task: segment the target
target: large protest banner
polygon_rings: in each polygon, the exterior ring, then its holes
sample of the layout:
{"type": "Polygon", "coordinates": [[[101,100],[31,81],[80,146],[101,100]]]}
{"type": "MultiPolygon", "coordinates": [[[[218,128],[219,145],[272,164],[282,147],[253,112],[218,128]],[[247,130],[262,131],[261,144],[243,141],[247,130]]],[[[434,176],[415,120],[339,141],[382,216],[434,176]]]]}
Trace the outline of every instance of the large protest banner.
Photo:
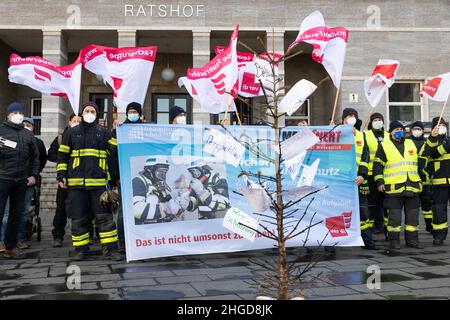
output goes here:
{"type": "MultiPolygon", "coordinates": [[[[258,225],[259,217],[254,212],[274,215],[265,201],[255,201],[254,197],[261,189],[257,178],[250,175],[239,175],[243,171],[275,176],[274,165],[265,157],[275,158],[280,149],[273,146],[275,131],[266,126],[228,126],[226,131],[219,126],[193,126],[140,124],[124,125],[117,127],[122,199],[124,214],[127,260],[136,260],[156,257],[251,250],[273,247],[274,242],[258,234],[251,236],[251,231],[234,233],[232,229],[241,227],[232,218],[246,216],[243,220],[247,226],[258,225]]],[[[295,215],[300,218],[310,200],[314,197],[306,215],[300,224],[299,230],[316,223],[309,233],[304,233],[287,242],[289,246],[314,246],[323,241],[323,245],[353,246],[363,245],[360,235],[358,191],[354,183],[356,172],[354,140],[350,125],[335,127],[309,127],[321,141],[305,152],[292,153],[292,147],[303,143],[292,143],[281,147],[282,154],[289,152],[296,155],[283,163],[283,176],[284,202],[294,201],[310,190],[321,190],[298,203],[299,210],[295,215]]],[[[302,127],[287,127],[282,130],[282,139],[308,136],[302,127]]],[[[275,189],[271,182],[264,185],[269,189],[275,189]]],[[[258,231],[267,232],[259,226],[258,231]]],[[[274,226],[268,224],[274,233],[274,226]]]]}

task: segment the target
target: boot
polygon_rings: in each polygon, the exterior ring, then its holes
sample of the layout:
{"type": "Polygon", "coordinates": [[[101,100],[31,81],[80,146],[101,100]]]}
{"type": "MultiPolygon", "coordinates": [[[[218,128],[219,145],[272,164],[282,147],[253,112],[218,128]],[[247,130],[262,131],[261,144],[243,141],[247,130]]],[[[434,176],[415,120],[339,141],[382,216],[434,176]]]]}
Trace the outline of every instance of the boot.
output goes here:
{"type": "Polygon", "coordinates": [[[112,243],[114,244],[110,244],[104,245],[103,249],[104,257],[108,260],[116,261],[120,261],[124,260],[124,256],[118,252],[117,243],[112,243]]]}
{"type": "Polygon", "coordinates": [[[365,241],[365,245],[364,248],[368,250],[378,250],[378,248],[373,240],[368,240],[370,241],[365,241]]]}
{"type": "Polygon", "coordinates": [[[420,245],[418,241],[410,241],[406,243],[406,247],[411,248],[419,249],[423,249],[423,246],[420,245]]]}
{"type": "Polygon", "coordinates": [[[433,241],[433,245],[438,246],[439,246],[443,245],[444,241],[443,239],[434,239],[433,241]]]}
{"type": "Polygon", "coordinates": [[[401,249],[400,240],[390,240],[390,249],[401,249]]]}
{"type": "Polygon", "coordinates": [[[75,250],[75,255],[72,259],[72,260],[77,261],[84,261],[89,260],[89,247],[87,246],[80,246],[82,247],[77,247],[75,250]]]}

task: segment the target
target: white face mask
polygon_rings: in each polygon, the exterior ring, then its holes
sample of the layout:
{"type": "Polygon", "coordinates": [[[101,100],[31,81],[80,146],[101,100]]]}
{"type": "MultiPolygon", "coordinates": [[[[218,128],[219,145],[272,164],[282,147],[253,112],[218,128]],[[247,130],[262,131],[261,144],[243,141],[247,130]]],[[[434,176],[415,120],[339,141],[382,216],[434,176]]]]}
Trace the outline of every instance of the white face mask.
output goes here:
{"type": "Polygon", "coordinates": [[[445,135],[447,132],[447,128],[444,126],[439,126],[438,133],[440,135],[445,135]]]}
{"type": "Polygon", "coordinates": [[[382,129],[383,125],[383,121],[377,120],[372,122],[372,126],[375,130],[379,130],[382,129]]]}
{"type": "Polygon", "coordinates": [[[22,114],[15,114],[11,116],[10,119],[11,122],[18,125],[22,123],[24,118],[24,115],[22,114]]]}
{"type": "Polygon", "coordinates": [[[88,113],[84,115],[83,116],[84,121],[90,124],[94,122],[96,120],[96,116],[95,115],[91,113],[88,113]]]}
{"type": "Polygon", "coordinates": [[[354,126],[356,123],[357,119],[355,117],[351,117],[347,119],[347,124],[354,126]]]}
{"type": "Polygon", "coordinates": [[[178,116],[176,119],[176,124],[186,124],[186,116],[178,116]]]}
{"type": "Polygon", "coordinates": [[[422,136],[423,135],[423,131],[418,129],[414,130],[412,130],[412,135],[416,138],[418,138],[422,136]]]}

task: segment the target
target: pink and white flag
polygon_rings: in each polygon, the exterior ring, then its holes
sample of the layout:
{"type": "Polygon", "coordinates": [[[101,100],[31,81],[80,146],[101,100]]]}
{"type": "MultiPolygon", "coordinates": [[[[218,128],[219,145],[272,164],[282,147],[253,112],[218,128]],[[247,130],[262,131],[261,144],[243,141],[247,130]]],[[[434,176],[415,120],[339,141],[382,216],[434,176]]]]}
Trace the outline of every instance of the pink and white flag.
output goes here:
{"type": "Polygon", "coordinates": [[[230,111],[235,111],[235,106],[233,98],[238,94],[238,64],[236,47],[238,35],[238,25],[236,28],[232,35],[228,46],[224,51],[217,55],[209,62],[204,66],[200,68],[191,68],[187,70],[187,76],[179,78],[178,83],[180,87],[184,85],[193,98],[199,103],[203,111],[215,114],[225,112],[228,105],[230,111]]]}
{"type": "Polygon", "coordinates": [[[318,11],[315,11],[304,19],[301,25],[299,34],[294,42],[288,47],[288,52],[300,42],[305,42],[313,46],[312,59],[322,64],[330,76],[336,88],[339,88],[342,74],[346,51],[346,47],[348,40],[348,31],[345,27],[328,28],[325,24],[322,14],[318,11]]]}
{"type": "Polygon", "coordinates": [[[93,73],[102,77],[114,90],[114,103],[121,111],[125,111],[128,104],[132,102],[138,102],[143,106],[156,57],[157,47],[126,47],[116,48],[93,45],[87,45],[80,53],[80,58],[84,67],[93,73]]]}
{"type": "Polygon", "coordinates": [[[8,70],[10,82],[25,85],[44,94],[49,94],[55,96],[61,96],[69,100],[75,114],[78,114],[80,92],[82,64],[78,58],[73,64],[62,66],[58,66],[46,59],[36,56],[32,56],[23,58],[16,54],[10,55],[10,66],[8,70]]]}
{"type": "Polygon", "coordinates": [[[377,65],[374,69],[372,73],[370,78],[364,82],[364,89],[366,97],[370,105],[374,108],[376,107],[385,93],[386,87],[390,88],[394,84],[400,63],[396,60],[380,59],[377,65]]]}
{"type": "Polygon", "coordinates": [[[421,95],[426,96],[430,99],[435,101],[444,102],[449,98],[450,92],[450,73],[445,73],[434,78],[427,82],[420,92],[421,95]]]}
{"type": "MultiPolygon", "coordinates": [[[[249,98],[253,97],[262,96],[264,95],[263,91],[257,78],[257,67],[255,62],[259,59],[269,61],[268,53],[262,53],[256,56],[250,52],[237,52],[238,67],[239,73],[239,86],[238,95],[249,98]]],[[[216,46],[215,51],[216,55],[224,51],[227,47],[220,46],[216,46]]],[[[278,76],[279,72],[279,63],[275,63],[275,75],[278,76]]],[[[272,57],[275,59],[279,59],[281,56],[280,54],[276,54],[272,57]]],[[[272,87],[270,83],[264,83],[263,81],[263,86],[272,87]]]]}

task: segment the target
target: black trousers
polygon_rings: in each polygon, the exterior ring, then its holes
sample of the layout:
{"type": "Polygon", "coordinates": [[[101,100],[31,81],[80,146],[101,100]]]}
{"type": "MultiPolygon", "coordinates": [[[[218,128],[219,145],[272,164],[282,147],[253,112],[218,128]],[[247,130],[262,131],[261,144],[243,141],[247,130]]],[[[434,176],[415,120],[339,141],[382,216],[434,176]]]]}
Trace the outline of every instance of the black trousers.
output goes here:
{"type": "Polygon", "coordinates": [[[368,197],[369,208],[370,218],[374,223],[374,230],[384,230],[384,209],[383,205],[385,194],[378,191],[376,184],[374,181],[373,176],[368,176],[368,181],[370,193],[368,197]]]}
{"type": "Polygon", "coordinates": [[[449,201],[450,187],[446,186],[447,187],[433,187],[433,203],[432,207],[433,215],[433,238],[441,240],[445,240],[447,236],[448,230],[447,206],[449,201]]]}
{"type": "Polygon", "coordinates": [[[25,193],[27,188],[26,184],[26,180],[14,181],[0,179],[0,229],[1,227],[4,215],[6,203],[9,197],[9,214],[7,226],[5,234],[4,242],[7,250],[11,250],[15,248],[18,240],[17,238],[21,219],[21,215],[24,205],[25,193]]]}
{"type": "Polygon", "coordinates": [[[423,185],[423,190],[420,196],[422,211],[427,229],[431,230],[432,228],[432,220],[433,216],[432,211],[433,199],[432,186],[430,185],[423,185]]]}
{"type": "Polygon", "coordinates": [[[400,236],[402,221],[402,212],[405,211],[405,239],[407,243],[410,243],[418,241],[418,228],[419,222],[420,200],[419,196],[408,197],[400,196],[386,196],[384,202],[384,206],[387,210],[388,216],[388,224],[387,229],[388,240],[399,240],[400,236]]]}
{"type": "Polygon", "coordinates": [[[371,224],[369,220],[368,196],[364,194],[361,194],[361,190],[359,194],[360,212],[360,220],[361,232],[361,236],[365,244],[372,241],[372,235],[371,224]]]}
{"type": "Polygon", "coordinates": [[[56,208],[55,215],[53,221],[53,227],[52,234],[54,239],[63,239],[65,234],[65,227],[67,223],[66,202],[68,193],[67,189],[63,189],[58,187],[57,191],[56,200],[56,208]]]}
{"type": "Polygon", "coordinates": [[[89,230],[91,223],[91,211],[95,216],[96,227],[98,230],[101,244],[108,247],[117,247],[117,230],[114,221],[112,211],[100,205],[99,200],[100,196],[104,190],[102,189],[68,189],[68,206],[70,206],[70,216],[72,220],[72,241],[75,248],[82,249],[89,244],[89,230]]]}

